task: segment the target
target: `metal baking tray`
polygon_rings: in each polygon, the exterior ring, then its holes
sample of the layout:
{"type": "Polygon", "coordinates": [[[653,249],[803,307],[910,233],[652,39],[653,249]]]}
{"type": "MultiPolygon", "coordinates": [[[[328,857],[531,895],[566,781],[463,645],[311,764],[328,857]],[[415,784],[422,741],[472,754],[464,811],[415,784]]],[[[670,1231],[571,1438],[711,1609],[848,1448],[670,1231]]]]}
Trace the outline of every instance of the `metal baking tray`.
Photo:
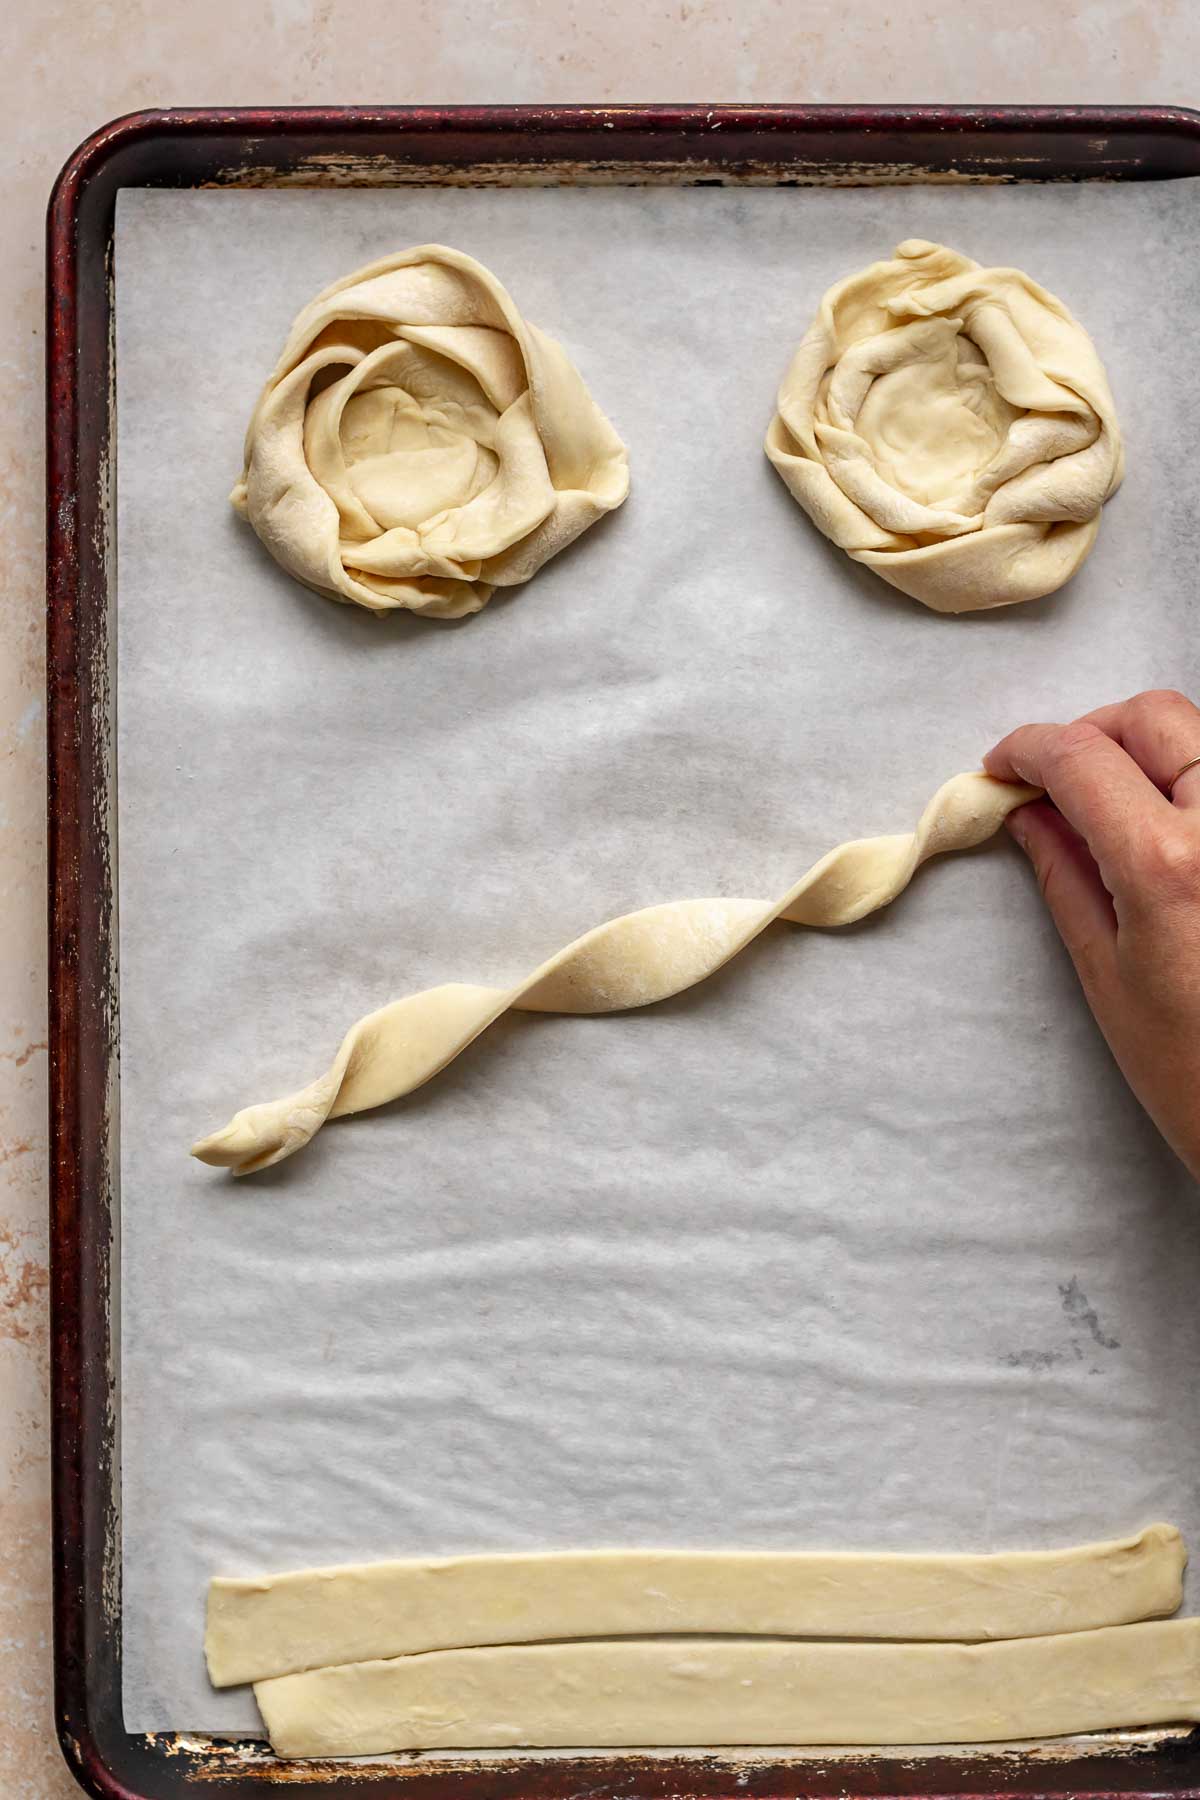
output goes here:
{"type": "Polygon", "coordinates": [[[58,1731],[69,1763],[86,1792],[122,1800],[158,1800],[232,1789],[240,1796],[266,1796],[284,1787],[327,1798],[369,1793],[379,1800],[589,1796],[850,1795],[1200,1794],[1200,1733],[1156,1740],[1140,1734],[1096,1745],[914,1755],[818,1751],[490,1755],[468,1760],[432,1754],[359,1762],[279,1763],[261,1742],[126,1731],[121,1712],[120,1461],[116,1350],[118,1319],[119,986],[115,926],[115,651],[113,225],[119,188],[673,183],[693,185],[1152,180],[1200,174],[1200,112],[1160,108],[629,107],[371,108],[140,112],[104,127],[78,147],[55,184],[48,219],[48,611],[50,1055],[55,1633],[58,1731]]]}

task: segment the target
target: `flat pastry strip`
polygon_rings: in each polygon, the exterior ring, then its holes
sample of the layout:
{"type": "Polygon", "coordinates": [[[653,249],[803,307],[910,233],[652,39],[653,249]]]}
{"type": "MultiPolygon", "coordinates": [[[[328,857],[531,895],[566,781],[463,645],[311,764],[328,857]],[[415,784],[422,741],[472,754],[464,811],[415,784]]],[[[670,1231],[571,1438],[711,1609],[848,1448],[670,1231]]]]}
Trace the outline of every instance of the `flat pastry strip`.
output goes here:
{"type": "Polygon", "coordinates": [[[778,1637],[957,1640],[1005,1639],[1076,1631],[1165,1616],[1180,1605],[1186,1552],[1177,1529],[1156,1523],[1133,1537],[1058,1550],[971,1555],[621,1550],[505,1554],[387,1561],[244,1579],[217,1578],[210,1583],[205,1648],[211,1680],[218,1688],[321,1667],[437,1650],[557,1639],[728,1633],[778,1637]]]}
{"type": "Polygon", "coordinates": [[[329,1071],[290,1096],[242,1109],[226,1127],[192,1145],[198,1159],[244,1174],[278,1163],[306,1145],[326,1121],[406,1096],[443,1069],[508,1009],[569,1014],[596,1014],[648,1005],[682,992],[714,973],[777,919],[820,928],[850,924],[891,902],[908,884],[918,867],[935,854],[974,847],[993,835],[1009,812],[1034,797],[1037,791],[975,772],[956,775],[934,794],[914,832],[849,842],[826,854],[777,901],[715,898],[681,901],[647,908],[601,925],[558,952],[511,989],[451,983],[409,996],[363,1018],[348,1031],[329,1071]]]}
{"type": "Polygon", "coordinates": [[[284,1757],[336,1756],[416,1749],[457,1748],[969,1743],[1005,1741],[1200,1720],[1200,1619],[1190,1618],[982,1645],[825,1643],[772,1639],[626,1640],[457,1650],[326,1668],[258,1683],[255,1692],[275,1752],[284,1757]]]}

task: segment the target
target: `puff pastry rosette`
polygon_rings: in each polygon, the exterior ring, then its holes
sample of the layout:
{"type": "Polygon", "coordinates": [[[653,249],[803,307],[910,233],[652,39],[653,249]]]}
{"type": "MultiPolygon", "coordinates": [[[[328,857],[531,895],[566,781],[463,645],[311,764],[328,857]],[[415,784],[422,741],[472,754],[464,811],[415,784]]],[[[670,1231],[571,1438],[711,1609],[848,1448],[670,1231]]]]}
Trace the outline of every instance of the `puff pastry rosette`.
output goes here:
{"type": "Polygon", "coordinates": [[[984,267],[946,247],[911,239],[899,245],[893,260],[876,263],[829,289],[784,378],[766,441],[767,455],[801,506],[826,537],[907,594],[938,612],[961,612],[1012,605],[1052,593],[1074,574],[1093,547],[1103,505],[1122,481],[1123,451],[1109,384],[1094,344],[1063,303],[1017,269],[984,267]]]}
{"type": "Polygon", "coordinates": [[[300,314],[252,416],[246,440],[244,473],[230,496],[276,561],[306,585],[329,597],[380,613],[399,608],[447,619],[477,612],[498,587],[519,585],[605,513],[620,505],[628,490],[627,451],[562,347],[523,317],[502,285],[480,263],[455,250],[428,244],[377,261],[325,289],[300,314]]]}

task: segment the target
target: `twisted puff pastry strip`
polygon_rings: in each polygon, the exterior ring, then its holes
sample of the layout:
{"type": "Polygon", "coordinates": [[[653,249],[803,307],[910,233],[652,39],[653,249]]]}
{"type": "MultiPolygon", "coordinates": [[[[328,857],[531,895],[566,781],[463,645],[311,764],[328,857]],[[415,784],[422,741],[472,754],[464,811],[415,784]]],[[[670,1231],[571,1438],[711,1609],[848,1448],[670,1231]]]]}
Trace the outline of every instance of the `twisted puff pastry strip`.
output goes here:
{"type": "Polygon", "coordinates": [[[957,774],[934,794],[913,833],[850,841],[829,852],[778,900],[708,898],[661,904],[607,922],[566,946],[511,989],[452,983],[411,995],[368,1015],[349,1029],[328,1072],[292,1095],[241,1110],[226,1127],[192,1145],[193,1156],[244,1175],[277,1163],[304,1147],[327,1120],[372,1108],[409,1094],[443,1069],[506,1010],[592,1015],[641,1007],[670,997],[709,977],[776,920],[823,928],[852,924],[897,898],[921,864],[936,854],[975,847],[994,834],[1008,813],[1036,796],[1037,790],[974,773],[957,774]]]}

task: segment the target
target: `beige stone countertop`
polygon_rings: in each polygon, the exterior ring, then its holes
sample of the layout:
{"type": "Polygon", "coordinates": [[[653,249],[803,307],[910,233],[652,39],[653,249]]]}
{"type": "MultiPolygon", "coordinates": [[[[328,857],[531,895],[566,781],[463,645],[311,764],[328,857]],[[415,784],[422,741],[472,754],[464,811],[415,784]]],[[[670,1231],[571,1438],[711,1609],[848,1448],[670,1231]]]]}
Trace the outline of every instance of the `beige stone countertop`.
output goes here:
{"type": "Polygon", "coordinates": [[[587,0],[435,0],[262,0],[211,0],[203,7],[174,0],[48,0],[8,9],[4,38],[3,115],[7,120],[2,283],[7,351],[0,462],[4,579],[0,618],[0,1087],[0,1793],[4,1800],[58,1800],[77,1791],[56,1749],[52,1713],[47,1398],[46,1096],[42,456],[43,374],[43,211],[54,175],[78,141],[109,118],[142,107],[261,104],[726,101],[1200,104],[1200,8],[1191,0],[1056,0],[968,0],[956,8],[882,0],[830,7],[827,0],[587,0]]]}

